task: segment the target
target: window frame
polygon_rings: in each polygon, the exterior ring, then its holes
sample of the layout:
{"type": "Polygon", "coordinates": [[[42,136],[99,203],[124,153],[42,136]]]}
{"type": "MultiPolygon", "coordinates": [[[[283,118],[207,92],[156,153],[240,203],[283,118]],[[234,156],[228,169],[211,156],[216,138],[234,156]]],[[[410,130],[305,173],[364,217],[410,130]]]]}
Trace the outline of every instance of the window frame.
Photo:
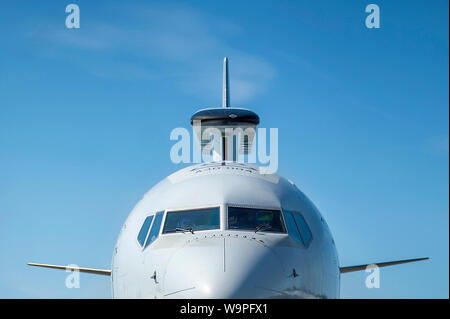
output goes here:
{"type": "MultiPolygon", "coordinates": [[[[314,237],[313,233],[309,224],[304,216],[301,212],[295,210],[283,209],[283,214],[284,216],[285,212],[290,213],[292,216],[302,241],[302,245],[306,250],[310,247],[312,240],[313,242],[314,237]],[[304,221],[308,229],[310,234],[310,238],[307,244],[305,244],[304,236],[295,218],[295,214],[299,215],[304,221]]],[[[295,236],[290,236],[295,239],[295,236]]],[[[288,234],[290,235],[289,231],[288,234]]]]}
{"type": "Polygon", "coordinates": [[[161,226],[163,222],[165,219],[166,210],[162,210],[154,213],[154,217],[152,221],[151,225],[148,232],[143,246],[142,245],[142,250],[144,250],[152,244],[152,243],[147,244],[148,239],[153,226],[156,219],[156,215],[160,213],[163,215],[161,221],[160,229],[159,229],[156,237],[155,240],[160,236],[161,230],[161,226]]]}
{"type": "Polygon", "coordinates": [[[166,209],[164,213],[164,217],[162,221],[162,227],[161,227],[159,236],[171,236],[183,234],[181,232],[163,233],[163,231],[166,221],[167,213],[172,212],[180,212],[194,210],[198,210],[214,208],[218,208],[219,210],[219,228],[214,229],[202,230],[198,230],[194,231],[194,233],[199,232],[206,232],[219,231],[223,230],[223,205],[219,204],[215,204],[213,205],[191,206],[192,207],[175,208],[171,209],[171,208],[166,209]]]}
{"type": "Polygon", "coordinates": [[[298,238],[288,230],[288,234],[293,240],[299,244],[304,248],[306,248],[305,244],[304,246],[304,241],[300,231],[298,228],[298,226],[295,220],[295,213],[291,211],[287,210],[283,210],[283,214],[286,221],[287,214],[290,214],[292,218],[293,224],[294,227],[298,234],[298,238]]]}
{"type": "Polygon", "coordinates": [[[231,204],[230,204],[226,204],[225,207],[225,214],[226,218],[224,226],[225,226],[225,230],[232,231],[239,231],[250,232],[255,230],[247,229],[231,229],[229,228],[228,217],[229,216],[228,209],[229,207],[236,208],[250,209],[263,210],[279,211],[280,213],[282,226],[284,230],[283,232],[262,230],[257,232],[272,234],[282,234],[287,235],[288,233],[285,220],[284,217],[283,210],[279,207],[256,206],[249,205],[231,204]]]}
{"type": "Polygon", "coordinates": [[[214,205],[214,206],[198,208],[186,208],[174,210],[166,210],[163,223],[161,229],[161,235],[181,234],[179,233],[181,232],[174,232],[164,233],[164,230],[168,213],[178,213],[194,211],[198,211],[212,209],[217,208],[218,210],[218,215],[219,219],[218,228],[210,229],[198,230],[194,230],[194,233],[198,232],[215,231],[221,230],[221,209],[220,205],[214,205]]]}
{"type": "Polygon", "coordinates": [[[154,221],[156,213],[154,214],[149,214],[144,217],[142,222],[141,223],[140,222],[141,226],[136,237],[137,244],[142,248],[144,247],[149,233],[154,221]],[[145,222],[149,217],[152,217],[152,219],[148,228],[142,245],[139,240],[139,235],[143,227],[145,222]]]}

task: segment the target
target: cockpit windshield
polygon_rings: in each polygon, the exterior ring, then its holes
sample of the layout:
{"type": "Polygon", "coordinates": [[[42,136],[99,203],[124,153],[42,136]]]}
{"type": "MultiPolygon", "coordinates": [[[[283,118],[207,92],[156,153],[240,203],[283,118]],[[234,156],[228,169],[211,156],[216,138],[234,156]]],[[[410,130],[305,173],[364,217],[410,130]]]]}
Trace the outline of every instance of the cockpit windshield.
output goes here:
{"type": "Polygon", "coordinates": [[[248,208],[232,207],[228,207],[228,229],[239,229],[252,230],[256,232],[260,231],[279,232],[285,232],[285,228],[282,220],[281,211],[277,210],[260,209],[248,208]]]}
{"type": "Polygon", "coordinates": [[[220,218],[219,207],[215,207],[213,208],[190,210],[167,212],[165,223],[163,230],[163,234],[168,233],[183,232],[190,232],[192,233],[196,231],[219,229],[220,227],[220,218]]]}

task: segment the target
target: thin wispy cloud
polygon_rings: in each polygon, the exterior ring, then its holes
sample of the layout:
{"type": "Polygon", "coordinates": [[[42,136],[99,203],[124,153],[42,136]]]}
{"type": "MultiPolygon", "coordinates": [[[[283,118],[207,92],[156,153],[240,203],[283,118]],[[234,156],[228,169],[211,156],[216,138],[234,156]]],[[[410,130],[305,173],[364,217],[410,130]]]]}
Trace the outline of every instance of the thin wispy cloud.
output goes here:
{"type": "Polygon", "coordinates": [[[117,6],[116,11],[135,22],[122,25],[119,19],[114,19],[114,13],[108,21],[82,22],[80,29],[68,29],[48,25],[43,31],[32,34],[47,51],[46,44],[51,44],[51,54],[63,59],[68,50],[76,50],[78,54],[89,55],[89,59],[75,60],[68,56],[71,62],[80,63],[84,69],[97,76],[104,77],[115,77],[125,79],[151,79],[159,75],[166,78],[171,78],[178,87],[190,95],[216,97],[220,86],[221,58],[228,56],[232,64],[232,79],[231,86],[233,101],[237,103],[245,103],[264,91],[276,73],[275,67],[260,56],[245,52],[239,48],[229,45],[227,39],[231,39],[235,36],[242,36],[243,31],[238,25],[187,7],[159,7],[144,7],[122,10],[117,6]],[[168,65],[165,70],[158,69],[158,62],[163,62],[168,65]],[[85,60],[96,61],[90,64],[85,60]],[[115,57],[120,54],[120,59],[115,57]]]}

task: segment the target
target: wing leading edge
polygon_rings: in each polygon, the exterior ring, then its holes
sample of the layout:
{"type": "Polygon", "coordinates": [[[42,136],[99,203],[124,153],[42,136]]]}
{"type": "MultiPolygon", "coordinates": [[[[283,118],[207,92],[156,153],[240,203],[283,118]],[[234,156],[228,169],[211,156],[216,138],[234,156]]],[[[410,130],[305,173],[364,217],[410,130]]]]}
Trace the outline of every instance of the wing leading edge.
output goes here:
{"type": "MultiPolygon", "coordinates": [[[[425,257],[423,258],[419,258],[402,260],[392,261],[377,263],[372,263],[375,265],[379,267],[383,267],[401,264],[419,261],[428,260],[429,258],[430,257],[425,257]]],[[[358,271],[365,270],[367,266],[371,265],[373,264],[364,264],[362,265],[350,266],[344,267],[340,267],[340,273],[345,273],[358,271]]]]}
{"type": "MultiPolygon", "coordinates": [[[[401,260],[385,262],[368,264],[358,265],[352,266],[340,267],[340,273],[345,273],[358,271],[365,270],[368,266],[373,264],[379,267],[383,267],[401,264],[419,261],[428,260],[430,257],[423,257],[425,258],[420,258],[401,260]]],[[[27,265],[47,268],[65,270],[72,270],[87,273],[100,275],[111,276],[111,270],[99,269],[80,267],[66,266],[45,264],[31,263],[27,265]]]]}
{"type": "Polygon", "coordinates": [[[109,276],[111,275],[111,270],[100,269],[88,268],[80,267],[66,266],[56,265],[44,264],[32,263],[28,263],[29,266],[33,266],[49,268],[55,269],[68,270],[72,270],[86,273],[109,276]]]}

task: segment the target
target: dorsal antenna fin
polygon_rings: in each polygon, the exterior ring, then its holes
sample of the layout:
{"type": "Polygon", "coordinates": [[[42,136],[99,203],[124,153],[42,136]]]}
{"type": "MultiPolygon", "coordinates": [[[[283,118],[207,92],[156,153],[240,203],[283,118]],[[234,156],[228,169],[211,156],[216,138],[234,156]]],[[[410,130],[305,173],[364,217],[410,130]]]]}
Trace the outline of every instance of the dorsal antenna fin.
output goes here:
{"type": "Polygon", "coordinates": [[[227,57],[224,58],[223,67],[223,94],[222,107],[225,108],[230,107],[230,97],[229,78],[228,59],[227,57]]]}

